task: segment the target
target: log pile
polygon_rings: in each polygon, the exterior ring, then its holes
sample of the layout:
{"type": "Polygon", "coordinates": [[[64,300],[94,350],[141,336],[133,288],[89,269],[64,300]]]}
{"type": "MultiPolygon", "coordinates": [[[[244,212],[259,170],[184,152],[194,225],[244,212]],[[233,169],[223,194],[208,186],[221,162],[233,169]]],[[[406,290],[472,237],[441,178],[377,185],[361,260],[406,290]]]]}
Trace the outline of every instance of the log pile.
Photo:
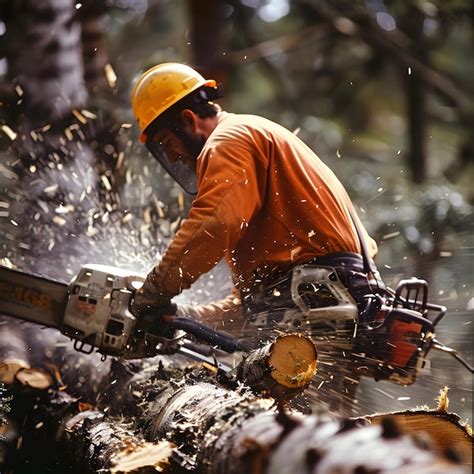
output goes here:
{"type": "MultiPolygon", "coordinates": [[[[126,362],[113,360],[99,382],[93,377],[83,383],[81,393],[88,389],[89,397],[72,393],[54,377],[49,388],[25,386],[15,376],[9,385],[12,401],[11,425],[17,429],[10,441],[1,472],[30,472],[34,464],[36,472],[71,473],[130,472],[269,473],[282,474],[352,472],[362,473],[377,472],[458,473],[471,472],[466,459],[455,450],[431,446],[413,425],[404,432],[401,413],[380,417],[332,420],[325,416],[306,415],[291,408],[291,397],[298,395],[311,380],[316,370],[316,351],[308,340],[299,336],[285,336],[250,354],[231,375],[222,376],[200,364],[192,363],[178,356],[126,362]]],[[[452,432],[462,430],[460,422],[451,421],[452,432]]],[[[472,434],[464,430],[465,443],[472,443],[472,434]]],[[[75,367],[70,355],[67,367],[75,367]]],[[[0,366],[4,358],[0,348],[0,366]]],[[[416,424],[425,423],[418,418],[416,424]]]]}

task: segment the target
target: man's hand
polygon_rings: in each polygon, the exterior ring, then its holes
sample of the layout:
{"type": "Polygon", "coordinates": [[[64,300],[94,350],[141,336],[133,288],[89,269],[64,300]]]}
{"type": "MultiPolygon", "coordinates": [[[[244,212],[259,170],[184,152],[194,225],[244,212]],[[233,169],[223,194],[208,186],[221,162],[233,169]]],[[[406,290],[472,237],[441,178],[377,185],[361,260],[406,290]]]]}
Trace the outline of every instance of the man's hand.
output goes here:
{"type": "Polygon", "coordinates": [[[175,314],[176,310],[176,305],[171,305],[171,299],[167,296],[155,285],[154,278],[154,270],[147,277],[145,281],[141,287],[135,291],[130,307],[131,312],[135,315],[139,317],[146,315],[156,315],[158,318],[160,315],[171,314],[175,314]]]}
{"type": "Polygon", "coordinates": [[[136,328],[137,331],[156,335],[168,339],[173,339],[175,336],[175,330],[163,319],[167,315],[174,315],[177,309],[177,305],[170,302],[166,305],[160,305],[156,303],[156,299],[148,294],[144,286],[136,291],[131,303],[131,312],[138,318],[136,328]]]}
{"type": "Polygon", "coordinates": [[[130,308],[132,313],[140,318],[141,317],[148,315],[156,317],[157,319],[165,315],[174,315],[177,309],[177,305],[173,303],[172,304],[170,299],[166,305],[157,303],[157,299],[147,294],[143,287],[136,291],[132,300],[130,308]]]}

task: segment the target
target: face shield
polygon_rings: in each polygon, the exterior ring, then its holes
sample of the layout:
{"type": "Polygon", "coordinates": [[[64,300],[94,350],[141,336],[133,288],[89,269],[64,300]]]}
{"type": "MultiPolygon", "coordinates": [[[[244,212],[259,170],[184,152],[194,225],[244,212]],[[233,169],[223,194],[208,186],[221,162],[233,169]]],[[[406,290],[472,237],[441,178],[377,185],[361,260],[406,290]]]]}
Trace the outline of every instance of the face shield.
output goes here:
{"type": "Polygon", "coordinates": [[[185,192],[191,195],[196,195],[198,191],[196,171],[190,161],[182,161],[179,157],[171,158],[167,151],[167,147],[161,142],[150,139],[146,139],[145,146],[154,157],[164,168],[167,172],[180,186],[185,192]]]}

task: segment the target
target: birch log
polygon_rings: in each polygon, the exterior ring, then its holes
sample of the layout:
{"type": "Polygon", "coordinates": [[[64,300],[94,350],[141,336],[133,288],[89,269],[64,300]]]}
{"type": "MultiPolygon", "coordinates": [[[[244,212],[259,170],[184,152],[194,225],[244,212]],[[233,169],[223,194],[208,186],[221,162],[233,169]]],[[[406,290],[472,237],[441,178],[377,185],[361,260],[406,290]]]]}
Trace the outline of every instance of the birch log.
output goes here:
{"type": "Polygon", "coordinates": [[[242,383],[235,389],[222,385],[214,373],[199,365],[166,364],[157,362],[154,370],[129,370],[115,369],[114,377],[124,372],[124,382],[110,383],[107,396],[95,406],[88,405],[62,391],[27,389],[33,396],[23,426],[22,443],[16,445],[16,466],[25,469],[32,466],[45,472],[58,473],[134,472],[141,473],[157,471],[230,474],[249,472],[253,474],[361,473],[443,473],[458,474],[471,472],[471,468],[449,450],[440,451],[412,434],[404,432],[394,417],[383,417],[378,424],[363,420],[340,419],[335,421],[325,417],[279,410],[274,399],[258,397],[242,383]],[[119,404],[108,410],[115,391],[118,399],[124,400],[122,413],[119,404]],[[118,398],[124,391],[128,392],[127,398],[118,398]]]}
{"type": "Polygon", "coordinates": [[[309,385],[317,372],[317,351],[311,339],[301,335],[283,335],[263,347],[250,353],[239,365],[237,369],[237,378],[256,391],[276,396],[283,391],[290,392],[299,391],[309,385]]]}

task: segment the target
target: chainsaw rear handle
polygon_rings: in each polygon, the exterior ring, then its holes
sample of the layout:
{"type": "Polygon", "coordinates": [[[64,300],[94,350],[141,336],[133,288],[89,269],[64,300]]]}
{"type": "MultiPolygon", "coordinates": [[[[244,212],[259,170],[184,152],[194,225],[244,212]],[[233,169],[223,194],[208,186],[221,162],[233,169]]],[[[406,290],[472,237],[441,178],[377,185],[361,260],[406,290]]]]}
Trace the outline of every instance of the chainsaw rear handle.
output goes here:
{"type": "Polygon", "coordinates": [[[185,317],[179,317],[171,315],[166,315],[162,317],[163,321],[170,325],[175,329],[182,330],[194,336],[198,339],[211,345],[216,346],[226,352],[231,353],[241,350],[243,350],[243,348],[238,340],[229,334],[215,330],[203,324],[185,317]]]}

